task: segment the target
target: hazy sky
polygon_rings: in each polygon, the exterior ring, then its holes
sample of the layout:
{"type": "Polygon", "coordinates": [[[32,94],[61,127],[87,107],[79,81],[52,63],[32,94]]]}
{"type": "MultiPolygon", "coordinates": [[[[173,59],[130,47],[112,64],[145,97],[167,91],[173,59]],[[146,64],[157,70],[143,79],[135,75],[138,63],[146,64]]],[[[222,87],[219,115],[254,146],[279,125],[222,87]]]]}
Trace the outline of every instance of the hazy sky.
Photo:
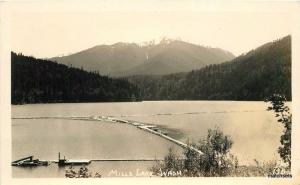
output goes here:
{"type": "Polygon", "coordinates": [[[248,11],[224,10],[205,11],[205,8],[191,10],[178,6],[165,9],[154,9],[155,5],[151,4],[152,9],[139,9],[139,11],[127,9],[104,9],[102,8],[83,11],[64,11],[64,9],[57,10],[53,8],[45,7],[43,11],[23,11],[19,8],[12,11],[11,18],[11,46],[13,51],[21,52],[38,57],[51,57],[63,54],[73,53],[85,49],[101,44],[112,44],[118,42],[142,42],[160,38],[164,36],[171,38],[180,38],[185,41],[202,45],[222,48],[231,52],[236,55],[246,52],[259,46],[264,43],[277,39],[286,35],[291,34],[291,16],[288,11],[265,11],[252,9],[248,11]]]}

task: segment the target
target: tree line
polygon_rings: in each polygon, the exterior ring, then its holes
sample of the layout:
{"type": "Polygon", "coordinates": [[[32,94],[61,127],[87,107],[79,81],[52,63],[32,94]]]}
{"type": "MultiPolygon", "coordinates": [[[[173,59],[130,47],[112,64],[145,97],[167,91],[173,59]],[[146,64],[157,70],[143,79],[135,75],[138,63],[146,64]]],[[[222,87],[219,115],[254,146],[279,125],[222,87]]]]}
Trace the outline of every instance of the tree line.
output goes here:
{"type": "Polygon", "coordinates": [[[200,69],[185,73],[179,73],[167,75],[135,76],[116,78],[112,78],[101,75],[96,71],[87,72],[83,70],[67,66],[46,60],[25,56],[21,54],[12,53],[12,104],[37,103],[64,102],[108,102],[125,101],[158,100],[238,100],[261,101],[275,93],[283,95],[290,101],[291,99],[291,37],[289,36],[282,39],[269,43],[238,57],[227,63],[209,65],[200,69]]]}
{"type": "Polygon", "coordinates": [[[99,75],[98,72],[87,72],[81,69],[71,67],[46,60],[36,58],[14,53],[12,51],[11,56],[12,61],[11,66],[12,89],[11,94],[12,100],[12,104],[39,103],[77,102],[111,102],[134,101],[138,99],[139,91],[137,87],[124,79],[113,79],[106,76],[99,75]]]}
{"type": "Polygon", "coordinates": [[[257,49],[240,56],[229,62],[219,64],[209,65],[199,70],[195,70],[188,73],[182,73],[163,76],[136,76],[128,77],[129,81],[137,85],[140,89],[141,97],[145,100],[259,100],[261,101],[275,93],[281,94],[285,96],[287,100],[291,100],[291,37],[289,36],[284,38],[262,46],[257,49]]]}

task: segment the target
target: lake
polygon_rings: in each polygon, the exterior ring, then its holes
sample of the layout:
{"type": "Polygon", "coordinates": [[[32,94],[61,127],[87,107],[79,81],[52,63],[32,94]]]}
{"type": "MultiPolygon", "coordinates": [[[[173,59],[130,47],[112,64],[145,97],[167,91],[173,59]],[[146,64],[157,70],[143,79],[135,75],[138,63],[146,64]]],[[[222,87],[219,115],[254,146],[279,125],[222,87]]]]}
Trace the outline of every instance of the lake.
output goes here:
{"type": "MultiPolygon", "coordinates": [[[[69,159],[113,159],[117,158],[130,159],[153,158],[162,158],[168,153],[168,148],[173,147],[180,155],[182,148],[158,136],[149,133],[127,124],[116,124],[103,121],[93,121],[58,119],[57,117],[68,117],[111,116],[129,120],[133,120],[156,125],[163,130],[167,132],[169,136],[184,142],[188,140],[196,142],[205,137],[208,129],[218,127],[222,129],[224,133],[230,135],[234,142],[232,151],[238,158],[241,164],[253,164],[254,159],[263,162],[278,159],[277,149],[282,131],[282,127],[276,120],[273,112],[266,111],[267,106],[266,102],[219,101],[148,101],[144,102],[116,103],[80,103],[58,104],[12,105],[12,118],[37,118],[46,117],[50,119],[12,119],[12,159],[15,160],[32,154],[36,158],[48,160],[57,160],[59,151],[69,159]]],[[[120,161],[118,162],[92,162],[88,168],[93,171],[98,171],[104,176],[109,176],[111,170],[134,172],[138,169],[146,172],[155,162],[144,162],[120,161]]],[[[55,163],[47,167],[27,168],[13,167],[13,177],[64,177],[65,168],[58,168],[55,163]]]]}

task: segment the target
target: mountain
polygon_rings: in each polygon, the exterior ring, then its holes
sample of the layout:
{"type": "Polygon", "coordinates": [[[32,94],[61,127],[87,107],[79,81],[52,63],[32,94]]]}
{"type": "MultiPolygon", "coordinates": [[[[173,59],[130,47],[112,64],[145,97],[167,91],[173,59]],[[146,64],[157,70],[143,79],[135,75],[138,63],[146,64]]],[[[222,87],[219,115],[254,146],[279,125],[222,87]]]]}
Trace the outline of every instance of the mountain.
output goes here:
{"type": "Polygon", "coordinates": [[[157,44],[152,43],[144,45],[140,45],[133,43],[118,43],[111,45],[100,45],[71,55],[60,57],[56,57],[49,59],[66,65],[84,69],[88,71],[97,71],[101,74],[112,76],[146,75],[162,75],[180,72],[185,72],[200,68],[210,64],[218,64],[233,59],[234,55],[227,51],[217,48],[209,48],[177,40],[163,39],[157,44]]]}
{"type": "Polygon", "coordinates": [[[33,58],[33,57],[24,56],[20,54],[11,53],[12,85],[11,95],[12,99],[12,104],[39,103],[71,102],[96,102],[135,101],[138,97],[139,91],[135,85],[133,85],[124,79],[113,79],[106,76],[102,76],[95,72],[88,72],[75,68],[45,60],[33,58]]]}
{"type": "Polygon", "coordinates": [[[279,93],[284,95],[291,101],[291,35],[266,44],[258,48],[236,58],[231,61],[220,64],[209,65],[203,68],[186,73],[173,74],[162,76],[136,76],[128,77],[129,81],[137,85],[141,91],[141,95],[144,100],[263,100],[267,97],[275,93],[279,93]]]}
{"type": "MultiPolygon", "coordinates": [[[[225,63],[208,65],[198,70],[194,70],[190,72],[184,72],[166,75],[138,75],[119,78],[112,78],[101,75],[97,72],[87,72],[81,69],[70,67],[47,60],[38,59],[13,53],[11,54],[12,60],[12,104],[35,103],[70,102],[106,102],[125,101],[148,100],[256,100],[260,101],[276,93],[282,94],[289,100],[291,100],[291,35],[281,39],[268,43],[234,59],[225,63]]],[[[169,46],[178,44],[184,48],[188,48],[177,42],[160,43],[161,47],[164,45],[169,49],[160,49],[155,45],[151,53],[161,53],[154,56],[159,56],[163,55],[166,58],[176,55],[178,53],[159,52],[181,48],[179,46],[173,47],[169,46]]],[[[124,47],[127,49],[133,47],[143,48],[144,47],[133,45],[124,47]]],[[[117,47],[124,48],[123,44],[119,43],[117,47]]],[[[190,52],[193,53],[192,49],[186,49],[186,53],[190,52]]],[[[210,52],[219,52],[210,49],[210,52]]],[[[94,49],[98,52],[98,48],[94,49]]]]}
{"type": "Polygon", "coordinates": [[[142,63],[146,56],[145,55],[144,48],[140,47],[136,44],[118,43],[111,45],[102,45],[96,46],[86,50],[73,54],[67,56],[59,57],[55,57],[48,60],[54,61],[70,66],[81,68],[88,71],[97,71],[101,74],[106,75],[111,75],[117,71],[129,70],[129,69],[142,63]]]}

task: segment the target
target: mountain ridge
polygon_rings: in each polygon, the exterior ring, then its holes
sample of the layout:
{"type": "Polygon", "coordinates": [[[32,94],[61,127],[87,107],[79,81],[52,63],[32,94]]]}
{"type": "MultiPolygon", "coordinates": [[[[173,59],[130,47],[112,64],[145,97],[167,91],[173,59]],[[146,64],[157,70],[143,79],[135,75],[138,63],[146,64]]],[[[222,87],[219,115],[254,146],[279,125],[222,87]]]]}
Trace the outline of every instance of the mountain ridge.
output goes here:
{"type": "Polygon", "coordinates": [[[221,63],[225,61],[233,59],[234,55],[228,51],[218,48],[214,48],[206,47],[178,40],[163,39],[162,41],[156,44],[149,42],[149,44],[140,45],[135,43],[128,43],[120,42],[110,45],[98,45],[67,56],[50,58],[49,60],[64,64],[70,66],[84,69],[88,71],[99,71],[100,74],[111,76],[124,76],[140,74],[168,74],[179,72],[184,72],[203,67],[209,64],[221,63]],[[150,65],[154,67],[149,68],[149,63],[154,63],[150,65]],[[155,69],[160,69],[159,73],[155,69]],[[181,66],[179,69],[176,65],[181,66]]]}
{"type": "Polygon", "coordinates": [[[167,75],[154,76],[133,76],[127,78],[130,82],[138,86],[141,92],[141,96],[146,100],[253,100],[257,100],[261,101],[275,93],[283,94],[290,101],[292,97],[291,92],[291,36],[287,36],[265,44],[244,54],[239,56],[232,60],[221,64],[214,64],[206,66],[198,70],[194,70],[190,72],[167,75]]]}
{"type": "Polygon", "coordinates": [[[237,57],[230,61],[219,64],[215,64],[207,65],[200,69],[187,72],[174,73],[167,75],[136,75],[118,78],[116,79],[101,75],[97,71],[87,72],[81,69],[70,67],[47,60],[24,56],[21,54],[12,53],[12,104],[35,103],[70,102],[99,102],[163,100],[225,100],[262,101],[266,98],[274,94],[280,94],[285,96],[289,102],[292,98],[291,89],[291,35],[286,37],[270,42],[237,57]]]}

